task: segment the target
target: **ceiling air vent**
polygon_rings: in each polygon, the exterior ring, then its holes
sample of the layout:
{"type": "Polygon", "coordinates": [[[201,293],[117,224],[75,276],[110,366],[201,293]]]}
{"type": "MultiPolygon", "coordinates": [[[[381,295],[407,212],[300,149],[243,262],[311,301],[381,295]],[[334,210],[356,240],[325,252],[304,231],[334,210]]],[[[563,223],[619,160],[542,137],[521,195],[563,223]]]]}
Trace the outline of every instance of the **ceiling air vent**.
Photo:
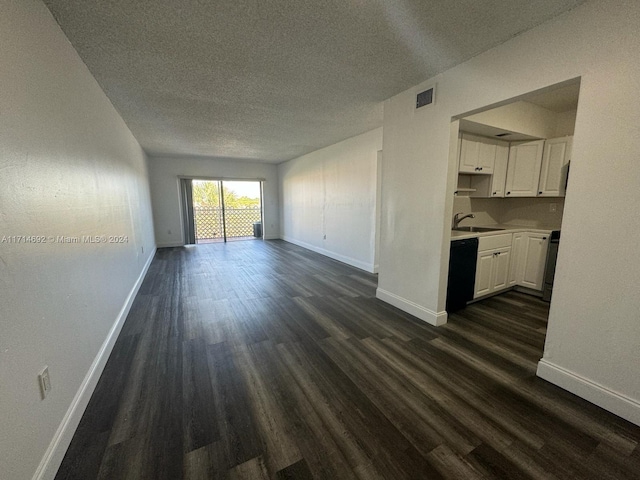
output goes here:
{"type": "Polygon", "coordinates": [[[434,87],[433,87],[418,94],[416,100],[416,108],[420,108],[427,105],[432,104],[434,100],[434,87]]]}
{"type": "Polygon", "coordinates": [[[511,133],[499,133],[501,134],[497,134],[494,136],[499,137],[503,137],[511,135],[511,133]]]}

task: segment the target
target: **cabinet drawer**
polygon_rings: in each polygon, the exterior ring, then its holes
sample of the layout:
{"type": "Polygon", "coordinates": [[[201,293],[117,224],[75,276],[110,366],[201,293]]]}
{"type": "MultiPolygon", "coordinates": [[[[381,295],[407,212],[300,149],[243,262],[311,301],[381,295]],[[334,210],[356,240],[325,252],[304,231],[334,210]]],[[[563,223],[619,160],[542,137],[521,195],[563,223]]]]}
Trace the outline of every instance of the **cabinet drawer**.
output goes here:
{"type": "Polygon", "coordinates": [[[481,251],[506,247],[510,247],[512,243],[512,234],[511,233],[507,234],[501,234],[479,237],[479,242],[478,251],[481,251]]]}

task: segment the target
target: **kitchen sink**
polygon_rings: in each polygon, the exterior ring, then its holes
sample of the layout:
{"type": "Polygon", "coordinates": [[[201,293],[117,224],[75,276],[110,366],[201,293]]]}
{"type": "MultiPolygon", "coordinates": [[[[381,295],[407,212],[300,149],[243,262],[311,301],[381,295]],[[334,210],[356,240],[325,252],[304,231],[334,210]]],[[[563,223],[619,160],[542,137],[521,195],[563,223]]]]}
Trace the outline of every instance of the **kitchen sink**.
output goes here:
{"type": "Polygon", "coordinates": [[[453,229],[453,231],[470,232],[479,232],[477,233],[505,230],[502,228],[487,227],[465,226],[461,226],[463,227],[458,227],[453,229]]]}

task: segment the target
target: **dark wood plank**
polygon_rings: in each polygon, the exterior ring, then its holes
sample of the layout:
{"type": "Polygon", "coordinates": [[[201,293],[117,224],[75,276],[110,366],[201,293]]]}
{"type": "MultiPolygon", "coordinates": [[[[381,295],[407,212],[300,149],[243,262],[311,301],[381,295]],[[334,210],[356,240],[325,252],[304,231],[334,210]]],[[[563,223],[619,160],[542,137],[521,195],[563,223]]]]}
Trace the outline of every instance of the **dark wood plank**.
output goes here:
{"type": "Polygon", "coordinates": [[[276,478],[279,480],[313,480],[313,476],[306,462],[303,459],[277,472],[276,478]]]}
{"type": "Polygon", "coordinates": [[[216,417],[221,433],[221,437],[225,450],[226,465],[220,466],[224,468],[234,467],[260,455],[261,451],[261,443],[256,426],[254,415],[250,407],[250,399],[239,368],[236,356],[230,346],[224,342],[208,346],[207,352],[213,390],[215,393],[211,399],[214,404],[216,412],[216,417]]]}
{"type": "Polygon", "coordinates": [[[288,419],[288,414],[282,404],[282,397],[274,386],[276,382],[275,372],[261,367],[271,360],[268,351],[274,350],[274,346],[266,342],[255,344],[245,345],[237,349],[237,356],[241,373],[243,377],[251,403],[251,410],[255,412],[255,419],[258,436],[262,441],[261,450],[264,462],[269,472],[275,472],[302,459],[301,455],[293,429],[288,419]]]}
{"type": "Polygon", "coordinates": [[[182,418],[185,454],[221,439],[220,429],[216,419],[216,414],[213,401],[214,395],[207,357],[207,346],[202,338],[198,338],[183,343],[183,405],[182,418]]]}
{"type": "Polygon", "coordinates": [[[292,437],[298,450],[307,464],[311,466],[318,478],[354,478],[344,454],[332,437],[329,429],[317,412],[322,410],[313,407],[317,399],[309,399],[298,385],[277,349],[268,342],[255,344],[250,347],[252,356],[256,359],[255,366],[260,376],[268,381],[269,387],[268,391],[273,398],[273,403],[280,412],[287,425],[287,435],[292,437]]]}

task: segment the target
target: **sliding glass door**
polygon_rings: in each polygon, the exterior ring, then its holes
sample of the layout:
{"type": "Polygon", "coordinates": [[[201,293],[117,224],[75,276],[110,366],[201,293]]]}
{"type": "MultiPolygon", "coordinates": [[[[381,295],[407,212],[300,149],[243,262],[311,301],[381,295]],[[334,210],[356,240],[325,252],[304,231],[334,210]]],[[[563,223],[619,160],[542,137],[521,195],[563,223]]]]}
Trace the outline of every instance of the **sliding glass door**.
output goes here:
{"type": "Polygon", "coordinates": [[[191,234],[189,243],[207,243],[232,240],[262,238],[262,208],[261,181],[203,180],[189,179],[191,195],[188,194],[189,186],[183,188],[186,206],[185,210],[186,226],[193,225],[191,234]]]}

